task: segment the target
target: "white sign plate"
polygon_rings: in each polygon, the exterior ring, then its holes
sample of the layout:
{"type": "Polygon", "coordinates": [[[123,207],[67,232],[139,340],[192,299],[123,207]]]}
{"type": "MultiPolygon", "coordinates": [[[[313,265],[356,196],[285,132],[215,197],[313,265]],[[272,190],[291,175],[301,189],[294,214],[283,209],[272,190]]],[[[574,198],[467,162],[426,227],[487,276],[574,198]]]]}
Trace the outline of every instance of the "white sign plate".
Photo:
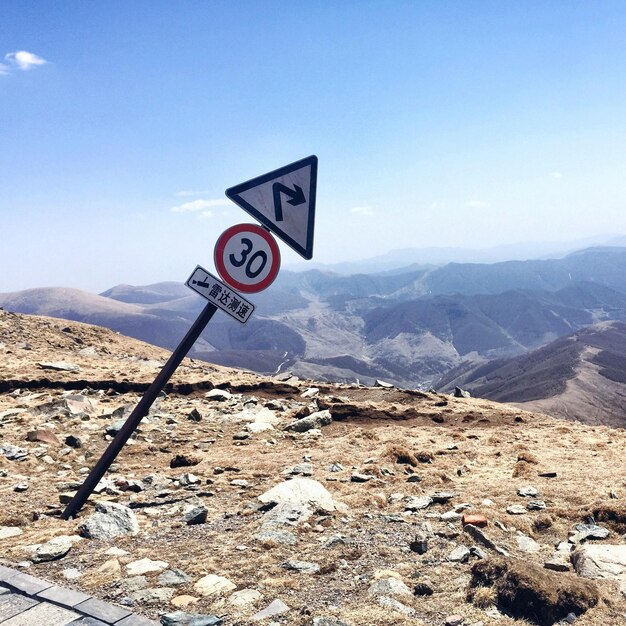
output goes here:
{"type": "Polygon", "coordinates": [[[318,160],[316,156],[311,156],[230,188],[226,190],[226,196],[237,204],[280,238],[305,259],[311,259],[313,255],[313,244],[318,160]]]}
{"type": "Polygon", "coordinates": [[[200,295],[238,321],[242,323],[247,322],[254,310],[254,305],[246,300],[227,285],[200,266],[197,266],[192,274],[186,283],[187,286],[200,295]]]}

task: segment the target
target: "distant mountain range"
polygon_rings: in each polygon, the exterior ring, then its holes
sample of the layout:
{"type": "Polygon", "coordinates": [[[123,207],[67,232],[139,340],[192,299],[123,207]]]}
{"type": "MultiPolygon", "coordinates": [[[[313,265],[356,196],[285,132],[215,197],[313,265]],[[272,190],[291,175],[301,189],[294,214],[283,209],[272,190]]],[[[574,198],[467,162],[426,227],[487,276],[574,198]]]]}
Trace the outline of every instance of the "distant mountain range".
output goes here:
{"type": "Polygon", "coordinates": [[[502,402],[513,402],[526,409],[593,424],[601,423],[626,428],[626,324],[619,322],[603,322],[558,339],[529,353],[506,359],[498,359],[482,364],[466,362],[446,374],[438,383],[438,389],[449,391],[460,385],[474,395],[502,402]]]}
{"type": "Polygon", "coordinates": [[[626,235],[600,235],[574,241],[560,242],[543,242],[507,244],[485,248],[431,247],[399,249],[390,251],[385,254],[356,261],[327,264],[312,262],[293,264],[287,268],[297,271],[305,271],[316,269],[344,274],[395,272],[403,268],[419,269],[445,265],[449,263],[494,263],[512,260],[525,260],[559,258],[578,250],[596,246],[626,246],[626,235]]]}
{"type": "MultiPolygon", "coordinates": [[[[608,320],[626,321],[626,247],[598,247],[576,252],[560,259],[500,262],[491,264],[459,263],[380,274],[358,274],[347,276],[316,270],[298,273],[284,271],[268,290],[251,298],[258,308],[253,318],[243,326],[221,314],[216,316],[193,349],[191,356],[224,365],[270,373],[289,369],[300,375],[326,380],[373,382],[378,377],[406,387],[427,386],[444,377],[442,385],[467,375],[475,368],[491,361],[521,355],[591,325],[608,320]]],[[[0,306],[17,312],[47,315],[98,324],[171,350],[178,343],[205,303],[181,283],[168,282],[145,286],[118,285],[98,296],[74,289],[50,288],[0,294],[0,306]]]]}

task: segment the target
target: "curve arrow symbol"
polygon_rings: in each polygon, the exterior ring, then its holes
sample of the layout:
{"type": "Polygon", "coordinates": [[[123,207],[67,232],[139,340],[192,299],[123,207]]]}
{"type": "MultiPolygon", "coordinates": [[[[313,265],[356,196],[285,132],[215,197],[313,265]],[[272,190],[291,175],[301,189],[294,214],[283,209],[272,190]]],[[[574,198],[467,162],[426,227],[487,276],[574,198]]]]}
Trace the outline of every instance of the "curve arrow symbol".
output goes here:
{"type": "Polygon", "coordinates": [[[278,222],[283,221],[283,213],[281,193],[286,195],[289,199],[287,201],[290,205],[295,206],[305,203],[306,199],[303,191],[301,187],[295,184],[293,190],[281,183],[275,182],[272,187],[275,213],[275,220],[278,222]]]}

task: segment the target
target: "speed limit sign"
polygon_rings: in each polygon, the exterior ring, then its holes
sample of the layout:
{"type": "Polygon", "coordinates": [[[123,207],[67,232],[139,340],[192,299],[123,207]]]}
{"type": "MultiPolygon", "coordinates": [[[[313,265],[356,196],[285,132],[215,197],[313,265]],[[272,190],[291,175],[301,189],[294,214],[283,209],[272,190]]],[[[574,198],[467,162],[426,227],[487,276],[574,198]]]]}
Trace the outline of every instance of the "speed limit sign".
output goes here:
{"type": "Polygon", "coordinates": [[[264,290],[273,282],[277,275],[280,267],[280,253],[277,243],[269,232],[256,224],[239,224],[229,228],[219,237],[215,247],[214,260],[217,270],[224,282],[233,288],[244,293],[255,293],[264,290]]]}

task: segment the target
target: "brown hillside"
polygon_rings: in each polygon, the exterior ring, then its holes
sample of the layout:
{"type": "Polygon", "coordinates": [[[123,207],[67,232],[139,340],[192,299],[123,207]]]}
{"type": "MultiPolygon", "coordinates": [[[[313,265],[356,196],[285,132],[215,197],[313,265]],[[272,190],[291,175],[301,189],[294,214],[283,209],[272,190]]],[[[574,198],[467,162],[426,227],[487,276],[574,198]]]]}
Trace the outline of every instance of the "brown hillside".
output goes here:
{"type": "Polygon", "coordinates": [[[186,359],[163,396],[76,521],[61,520],[61,503],[79,484],[109,442],[106,431],[135,403],[169,353],[95,326],[0,311],[0,562],[127,605],[151,618],[178,610],[222,617],[226,626],[272,623],[252,616],[278,599],[288,607],[273,623],[297,626],[441,626],[446,623],[504,626],[555,623],[574,610],[578,626],[618,626],[626,623],[626,601],[617,578],[586,579],[574,572],[568,551],[559,552],[560,573],[543,567],[555,558],[555,548],[593,514],[608,534],[604,539],[572,537],[574,543],[625,546],[626,502],[626,431],[567,422],[489,401],[405,390],[315,383],[291,377],[269,378],[186,359]],[[95,501],[127,505],[138,519],[138,533],[102,540],[77,537],[81,525],[93,514],[95,501]],[[315,504],[271,506],[262,495],[285,480],[318,482],[333,499],[315,504]],[[70,551],[56,560],[37,562],[41,545],[60,535],[69,536],[70,551]],[[206,506],[206,520],[189,526],[183,518],[190,508],[206,506]],[[485,516],[483,531],[462,525],[462,514],[485,516]],[[214,594],[207,574],[226,578],[214,594]],[[206,396],[215,387],[231,392],[220,399],[206,396]],[[81,368],[70,372],[51,368],[61,363],[81,368]],[[517,492],[529,486],[538,492],[526,498],[517,492]],[[134,563],[143,558],[162,563],[134,563]]]}

